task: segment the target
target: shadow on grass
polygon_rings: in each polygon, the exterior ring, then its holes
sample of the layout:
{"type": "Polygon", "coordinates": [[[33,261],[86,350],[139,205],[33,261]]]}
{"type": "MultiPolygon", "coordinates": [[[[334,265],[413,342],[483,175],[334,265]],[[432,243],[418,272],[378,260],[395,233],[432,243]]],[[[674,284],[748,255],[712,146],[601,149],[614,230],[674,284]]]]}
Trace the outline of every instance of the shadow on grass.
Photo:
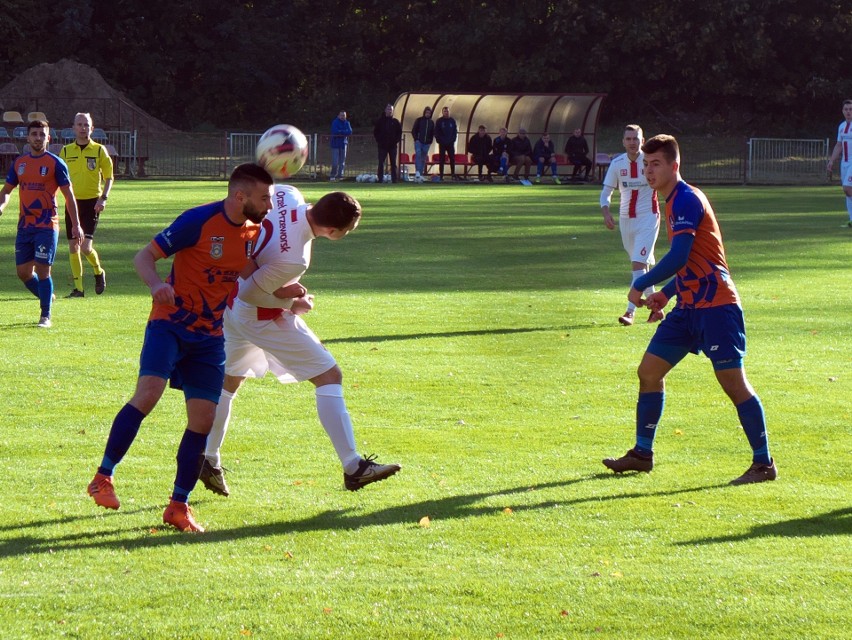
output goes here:
{"type": "Polygon", "coordinates": [[[376,335],[368,336],[357,336],[322,340],[323,344],[395,341],[435,338],[445,338],[467,336],[494,335],[505,335],[522,333],[577,330],[589,328],[594,328],[598,326],[592,323],[567,326],[533,327],[453,331],[447,332],[437,332],[410,334],[376,335]]]}
{"type": "MultiPolygon", "coordinates": [[[[516,512],[546,509],[588,503],[600,503],[617,500],[669,496],[727,487],[727,484],[692,487],[668,491],[622,493],[607,495],[596,495],[564,500],[548,500],[533,504],[511,504],[511,496],[549,489],[565,488],[576,484],[599,480],[619,482],[625,477],[604,472],[569,480],[454,496],[381,509],[370,513],[357,513],[355,509],[328,510],[301,520],[290,520],[211,531],[199,535],[181,534],[161,524],[159,517],[151,528],[127,527],[95,532],[89,531],[62,536],[41,537],[34,535],[23,535],[0,542],[0,558],[78,549],[144,549],[179,543],[194,544],[208,544],[286,534],[319,531],[351,531],[371,527],[405,524],[416,527],[423,516],[439,521],[495,515],[507,507],[516,512]],[[487,498],[507,498],[500,506],[474,504],[487,498]],[[134,533],[145,537],[128,539],[134,533]]],[[[68,524],[102,516],[76,516],[12,525],[0,530],[23,529],[68,524]]],[[[129,511],[103,514],[105,520],[113,521],[124,513],[140,513],[160,510],[161,506],[129,511]]],[[[203,499],[193,504],[203,504],[203,499]]]]}
{"type": "Polygon", "coordinates": [[[852,507],[835,510],[811,517],[788,520],[775,523],[756,526],[749,531],[744,533],[733,535],[704,538],[676,543],[677,546],[686,546],[735,542],[766,537],[804,537],[838,535],[852,535],[852,507]]]}

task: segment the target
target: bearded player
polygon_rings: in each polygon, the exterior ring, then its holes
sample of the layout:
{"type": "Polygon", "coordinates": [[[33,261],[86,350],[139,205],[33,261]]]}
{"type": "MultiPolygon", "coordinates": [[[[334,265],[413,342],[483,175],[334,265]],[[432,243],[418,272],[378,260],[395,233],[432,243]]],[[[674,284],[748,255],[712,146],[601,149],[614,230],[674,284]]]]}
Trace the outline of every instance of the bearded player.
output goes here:
{"type": "Polygon", "coordinates": [[[313,308],[313,298],[298,281],[310,265],[312,241],[319,236],[338,241],[356,228],[360,222],[361,208],[357,200],[344,192],[331,192],[314,204],[306,204],[300,192],[292,186],[274,185],[273,209],[265,218],[252,259],[239,280],[229,308],[225,311],[224,324],[226,351],[225,380],[202,464],[201,481],[211,491],[226,496],[230,494],[221,465],[220,449],[226,433],[233,401],[242,382],[248,377],[263,377],[269,370],[282,384],[309,380],[315,387],[317,412],[320,422],[331,440],[343,468],[345,488],[352,491],[395,474],[402,468],[397,464],[378,464],[373,455],[363,459],[356,450],[352,424],[343,398],[342,373],[334,358],[300,317],[313,308]]]}

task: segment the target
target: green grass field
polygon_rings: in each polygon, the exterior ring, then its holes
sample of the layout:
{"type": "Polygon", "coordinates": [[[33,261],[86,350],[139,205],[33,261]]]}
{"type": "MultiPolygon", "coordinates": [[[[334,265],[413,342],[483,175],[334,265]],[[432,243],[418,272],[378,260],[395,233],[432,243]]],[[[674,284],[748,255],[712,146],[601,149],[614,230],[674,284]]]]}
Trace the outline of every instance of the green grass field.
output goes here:
{"type": "MultiPolygon", "coordinates": [[[[109,279],[106,295],[96,297],[89,267],[86,299],[64,300],[71,287],[65,246],[58,253],[54,274],[58,294],[52,330],[37,330],[38,304],[14,276],[15,195],[0,223],[0,403],[0,638],[23,638],[837,638],[848,637],[852,583],[850,444],[852,417],[852,241],[839,188],[706,188],[721,222],[733,275],[743,298],[749,334],[747,371],[765,406],[779,480],[741,488],[727,485],[751,463],[749,446],[706,358],[690,356],[669,377],[666,411],[657,436],[657,466],[651,474],[613,476],[599,461],[633,446],[637,365],[654,328],[643,323],[625,329],[615,322],[624,309],[629,266],[617,232],[606,231],[600,219],[597,188],[499,185],[350,185],[366,211],[360,229],[339,244],[318,240],[305,284],[317,297],[317,309],[305,318],[340,362],[360,452],[403,464],[402,473],[357,493],[344,492],[339,464],[315,414],[310,384],[282,386],[270,378],[248,382],[240,392],[223,454],[233,495],[225,500],[198,487],[191,498],[204,535],[182,534],[161,525],[184,421],[183,396],[170,390],[148,419],[115,478],[122,509],[106,513],[84,491],[101,457],[112,418],[132,392],[150,297],[130,265],[133,254],[185,208],[222,197],[224,183],[118,182],[96,240],[109,279]]],[[[314,200],[329,185],[306,185],[306,197],[314,200]]]]}

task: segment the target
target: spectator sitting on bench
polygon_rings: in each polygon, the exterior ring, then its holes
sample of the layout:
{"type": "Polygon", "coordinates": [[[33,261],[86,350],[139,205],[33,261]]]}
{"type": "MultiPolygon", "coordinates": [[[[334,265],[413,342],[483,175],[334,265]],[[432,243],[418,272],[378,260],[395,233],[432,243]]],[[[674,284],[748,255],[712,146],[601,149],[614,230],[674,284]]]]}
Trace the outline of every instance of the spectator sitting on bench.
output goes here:
{"type": "Polygon", "coordinates": [[[504,177],[508,177],[508,169],[510,162],[510,149],[511,141],[508,135],[508,130],[504,127],[499,129],[499,135],[494,139],[492,148],[491,161],[492,168],[504,177]]]}
{"type": "Polygon", "coordinates": [[[483,178],[483,165],[487,168],[488,173],[487,178],[489,182],[493,181],[491,176],[492,170],[489,161],[489,156],[492,150],[492,139],[487,133],[485,125],[480,125],[476,134],[471,137],[468,143],[468,151],[471,155],[473,159],[473,163],[477,165],[478,169],[478,178],[481,182],[483,178]]]}
{"type": "Polygon", "coordinates": [[[576,128],[571,136],[567,140],[564,149],[570,163],[574,165],[572,175],[572,180],[576,179],[581,167],[585,167],[585,173],[582,179],[588,180],[592,167],[592,163],[588,156],[589,152],[588,144],[583,136],[581,128],[576,128]]]}
{"type": "Polygon", "coordinates": [[[522,165],[524,168],[524,179],[528,181],[532,162],[533,150],[529,138],[527,138],[527,130],[520,127],[518,136],[512,139],[510,149],[511,164],[515,166],[513,177],[517,180],[522,165]]]}
{"type": "Polygon", "coordinates": [[[554,183],[560,184],[557,172],[557,163],[554,144],[550,138],[549,133],[545,132],[536,143],[533,152],[533,156],[536,160],[537,164],[537,170],[536,183],[540,183],[545,165],[549,164],[554,183]]]}

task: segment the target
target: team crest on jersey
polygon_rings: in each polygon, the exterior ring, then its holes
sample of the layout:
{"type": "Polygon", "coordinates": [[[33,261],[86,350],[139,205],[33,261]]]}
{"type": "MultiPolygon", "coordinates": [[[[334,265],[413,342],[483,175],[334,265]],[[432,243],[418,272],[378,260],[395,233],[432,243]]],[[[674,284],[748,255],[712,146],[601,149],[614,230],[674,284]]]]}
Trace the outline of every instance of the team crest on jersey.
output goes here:
{"type": "Polygon", "coordinates": [[[18,175],[24,175],[26,168],[26,163],[21,163],[18,167],[18,175]]]}
{"type": "Polygon", "coordinates": [[[47,176],[48,172],[48,168],[47,166],[43,166],[39,168],[39,172],[40,176],[44,177],[47,176]]]}
{"type": "Polygon", "coordinates": [[[215,236],[210,238],[211,242],[210,255],[213,259],[220,259],[223,255],[224,242],[225,238],[219,236],[215,236]]]}
{"type": "Polygon", "coordinates": [[[628,173],[627,169],[622,168],[620,171],[620,175],[624,177],[625,177],[629,174],[628,173]]]}
{"type": "Polygon", "coordinates": [[[96,166],[96,158],[86,158],[88,171],[89,170],[91,171],[95,170],[96,166]]]}

